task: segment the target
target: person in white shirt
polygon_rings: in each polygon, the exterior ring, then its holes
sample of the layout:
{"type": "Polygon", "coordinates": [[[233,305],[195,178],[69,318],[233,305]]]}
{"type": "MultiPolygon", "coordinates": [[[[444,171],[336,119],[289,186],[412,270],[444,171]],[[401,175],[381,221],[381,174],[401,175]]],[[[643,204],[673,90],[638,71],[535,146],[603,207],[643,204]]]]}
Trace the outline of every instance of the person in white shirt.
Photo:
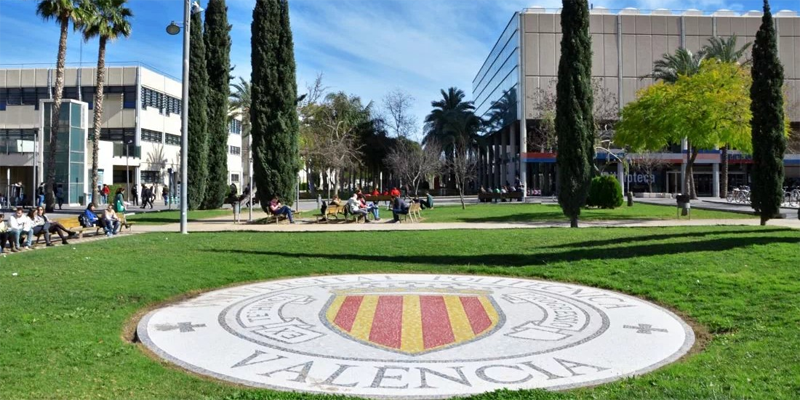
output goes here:
{"type": "Polygon", "coordinates": [[[119,230],[120,226],[120,221],[112,205],[108,205],[108,206],[104,212],[104,216],[103,218],[105,226],[106,234],[109,237],[117,234],[119,230]]]}
{"type": "Polygon", "coordinates": [[[355,216],[356,216],[356,222],[360,216],[364,217],[365,222],[370,222],[367,217],[368,212],[367,209],[361,208],[361,204],[358,198],[358,193],[354,193],[347,203],[347,207],[349,212],[355,216]]]}
{"type": "MultiPolygon", "coordinates": [[[[9,235],[8,230],[9,228],[4,215],[0,213],[0,254],[4,253],[6,244],[9,240],[9,235]]],[[[12,247],[13,249],[13,244],[12,247]]]]}
{"type": "Polygon", "coordinates": [[[9,221],[9,232],[14,240],[13,243],[14,247],[13,251],[20,251],[20,241],[21,235],[26,234],[26,244],[23,249],[31,249],[33,233],[32,220],[25,215],[22,207],[18,207],[15,212],[11,217],[9,221]]]}

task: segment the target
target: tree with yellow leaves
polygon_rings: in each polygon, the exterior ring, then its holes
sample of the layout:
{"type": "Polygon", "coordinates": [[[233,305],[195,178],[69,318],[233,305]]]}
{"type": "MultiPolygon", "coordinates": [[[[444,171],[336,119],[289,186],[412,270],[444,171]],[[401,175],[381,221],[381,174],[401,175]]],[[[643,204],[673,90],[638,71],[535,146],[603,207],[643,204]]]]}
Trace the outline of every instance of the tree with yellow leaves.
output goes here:
{"type": "Polygon", "coordinates": [[[751,118],[749,89],[751,84],[750,72],[736,64],[713,61],[704,63],[697,74],[689,76],[681,75],[674,84],[657,83],[639,92],[637,100],[625,106],[621,114],[621,121],[616,125],[615,144],[631,147],[632,151],[650,150],[657,151],[672,143],[677,143],[686,137],[689,150],[685,186],[692,198],[696,198],[693,176],[693,166],[700,150],[711,150],[726,143],[748,153],[752,148],[749,122],[751,118]]]}

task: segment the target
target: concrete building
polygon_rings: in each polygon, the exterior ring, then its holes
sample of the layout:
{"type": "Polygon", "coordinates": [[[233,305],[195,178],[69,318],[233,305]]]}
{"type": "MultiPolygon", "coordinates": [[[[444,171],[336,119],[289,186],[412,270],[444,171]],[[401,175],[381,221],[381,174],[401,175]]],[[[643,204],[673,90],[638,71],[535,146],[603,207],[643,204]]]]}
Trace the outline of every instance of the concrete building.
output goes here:
{"type": "MultiPolygon", "coordinates": [[[[540,8],[530,8],[514,14],[473,81],[473,97],[478,115],[490,120],[494,126],[479,154],[479,184],[485,187],[497,187],[513,181],[518,174],[528,189],[540,190],[545,194],[555,192],[555,156],[547,143],[542,143],[535,136],[541,113],[548,98],[553,101],[560,53],[560,14],[540,8]]],[[[592,76],[602,96],[595,96],[596,107],[605,107],[608,114],[616,118],[616,112],[629,102],[635,100],[637,91],[653,83],[651,78],[641,78],[652,71],[653,62],[681,47],[696,52],[712,37],[738,36],[740,45],[753,41],[761,22],[761,11],[752,11],[741,14],[726,9],[708,14],[693,9],[679,13],[663,10],[642,11],[630,8],[614,12],[597,6],[591,12],[590,28],[593,53],[592,76]]],[[[795,11],[781,11],[774,14],[779,38],[778,46],[781,60],[784,66],[788,101],[788,115],[795,131],[800,130],[800,18],[795,11]]],[[[645,187],[647,179],[653,179],[658,192],[680,192],[686,151],[684,143],[657,155],[668,164],[651,177],[640,177],[635,171],[626,177],[634,189],[645,187]]],[[[703,195],[719,194],[719,151],[711,151],[699,155],[695,170],[695,179],[698,193],[703,195]]],[[[752,160],[736,151],[730,151],[730,187],[749,183],[748,165],[752,160]]],[[[785,158],[787,177],[800,178],[800,155],[790,154],[785,158]]],[[[600,152],[597,158],[615,164],[614,157],[600,152]]],[[[622,164],[607,167],[622,177],[622,164]]],[[[606,121],[612,135],[613,121],[606,121]]]]}
{"type": "MultiPolygon", "coordinates": [[[[176,183],[180,175],[181,127],[181,84],[178,80],[141,65],[107,67],[98,163],[100,184],[117,185],[156,185],[157,198],[161,199],[161,188],[176,183]],[[170,169],[175,173],[171,178],[170,169]]],[[[27,199],[32,199],[37,185],[45,180],[46,144],[49,140],[49,108],[56,74],[54,68],[0,68],[0,190],[14,202],[20,182],[27,199]]],[[[85,204],[91,191],[92,142],[94,114],[93,107],[97,68],[67,68],[65,72],[64,102],[62,106],[62,121],[68,114],[64,111],[71,110],[76,113],[70,122],[76,131],[62,147],[69,149],[69,168],[58,164],[56,169],[57,183],[66,184],[68,203],[85,204]]],[[[241,127],[240,120],[234,120],[229,124],[228,153],[228,183],[234,182],[240,188],[243,173],[241,127]]]]}

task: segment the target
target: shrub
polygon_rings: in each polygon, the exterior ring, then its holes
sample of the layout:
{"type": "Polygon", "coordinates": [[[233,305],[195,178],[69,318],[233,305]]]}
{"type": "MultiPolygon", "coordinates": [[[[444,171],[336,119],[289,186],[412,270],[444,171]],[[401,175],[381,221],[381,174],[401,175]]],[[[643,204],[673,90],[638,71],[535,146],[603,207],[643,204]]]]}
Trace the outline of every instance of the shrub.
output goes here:
{"type": "Polygon", "coordinates": [[[612,175],[602,175],[592,179],[587,200],[587,206],[593,207],[597,207],[605,209],[611,209],[622,206],[623,202],[623,197],[621,188],[618,180],[612,175]]]}

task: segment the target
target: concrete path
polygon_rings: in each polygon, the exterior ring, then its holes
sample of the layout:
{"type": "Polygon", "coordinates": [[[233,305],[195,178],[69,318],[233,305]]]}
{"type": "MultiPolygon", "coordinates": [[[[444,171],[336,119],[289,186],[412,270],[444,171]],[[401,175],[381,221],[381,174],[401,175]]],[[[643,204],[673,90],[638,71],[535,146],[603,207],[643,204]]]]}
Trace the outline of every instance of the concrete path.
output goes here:
{"type": "MultiPolygon", "coordinates": [[[[694,200],[690,203],[692,208],[712,210],[734,212],[752,215],[754,211],[749,204],[734,203],[730,203],[723,199],[711,197],[701,197],[697,200],[694,200]]],[[[636,198],[635,201],[641,203],[672,206],[676,206],[676,199],[646,198],[636,198]]],[[[781,207],[781,213],[786,215],[790,219],[797,219],[798,207],[781,207]]]]}
{"type": "MultiPolygon", "coordinates": [[[[220,217],[189,223],[188,230],[192,232],[252,231],[261,232],[344,232],[367,231],[416,231],[462,229],[482,230],[487,229],[511,229],[556,228],[570,227],[567,221],[461,223],[457,222],[443,223],[412,223],[408,222],[390,223],[391,219],[386,219],[379,222],[363,223],[343,222],[317,223],[311,218],[299,221],[295,225],[282,222],[278,224],[234,224],[231,217],[220,217]]],[[[656,220],[586,221],[580,223],[580,227],[661,227],[684,226],[758,226],[760,221],[756,218],[746,219],[710,220],[706,219],[656,220]]],[[[138,225],[133,228],[133,232],[179,232],[179,224],[169,224],[167,225],[138,225]]],[[[770,220],[768,225],[800,229],[800,220],[794,219],[770,220]]],[[[262,211],[254,212],[254,220],[258,220],[266,216],[262,211]]]]}

